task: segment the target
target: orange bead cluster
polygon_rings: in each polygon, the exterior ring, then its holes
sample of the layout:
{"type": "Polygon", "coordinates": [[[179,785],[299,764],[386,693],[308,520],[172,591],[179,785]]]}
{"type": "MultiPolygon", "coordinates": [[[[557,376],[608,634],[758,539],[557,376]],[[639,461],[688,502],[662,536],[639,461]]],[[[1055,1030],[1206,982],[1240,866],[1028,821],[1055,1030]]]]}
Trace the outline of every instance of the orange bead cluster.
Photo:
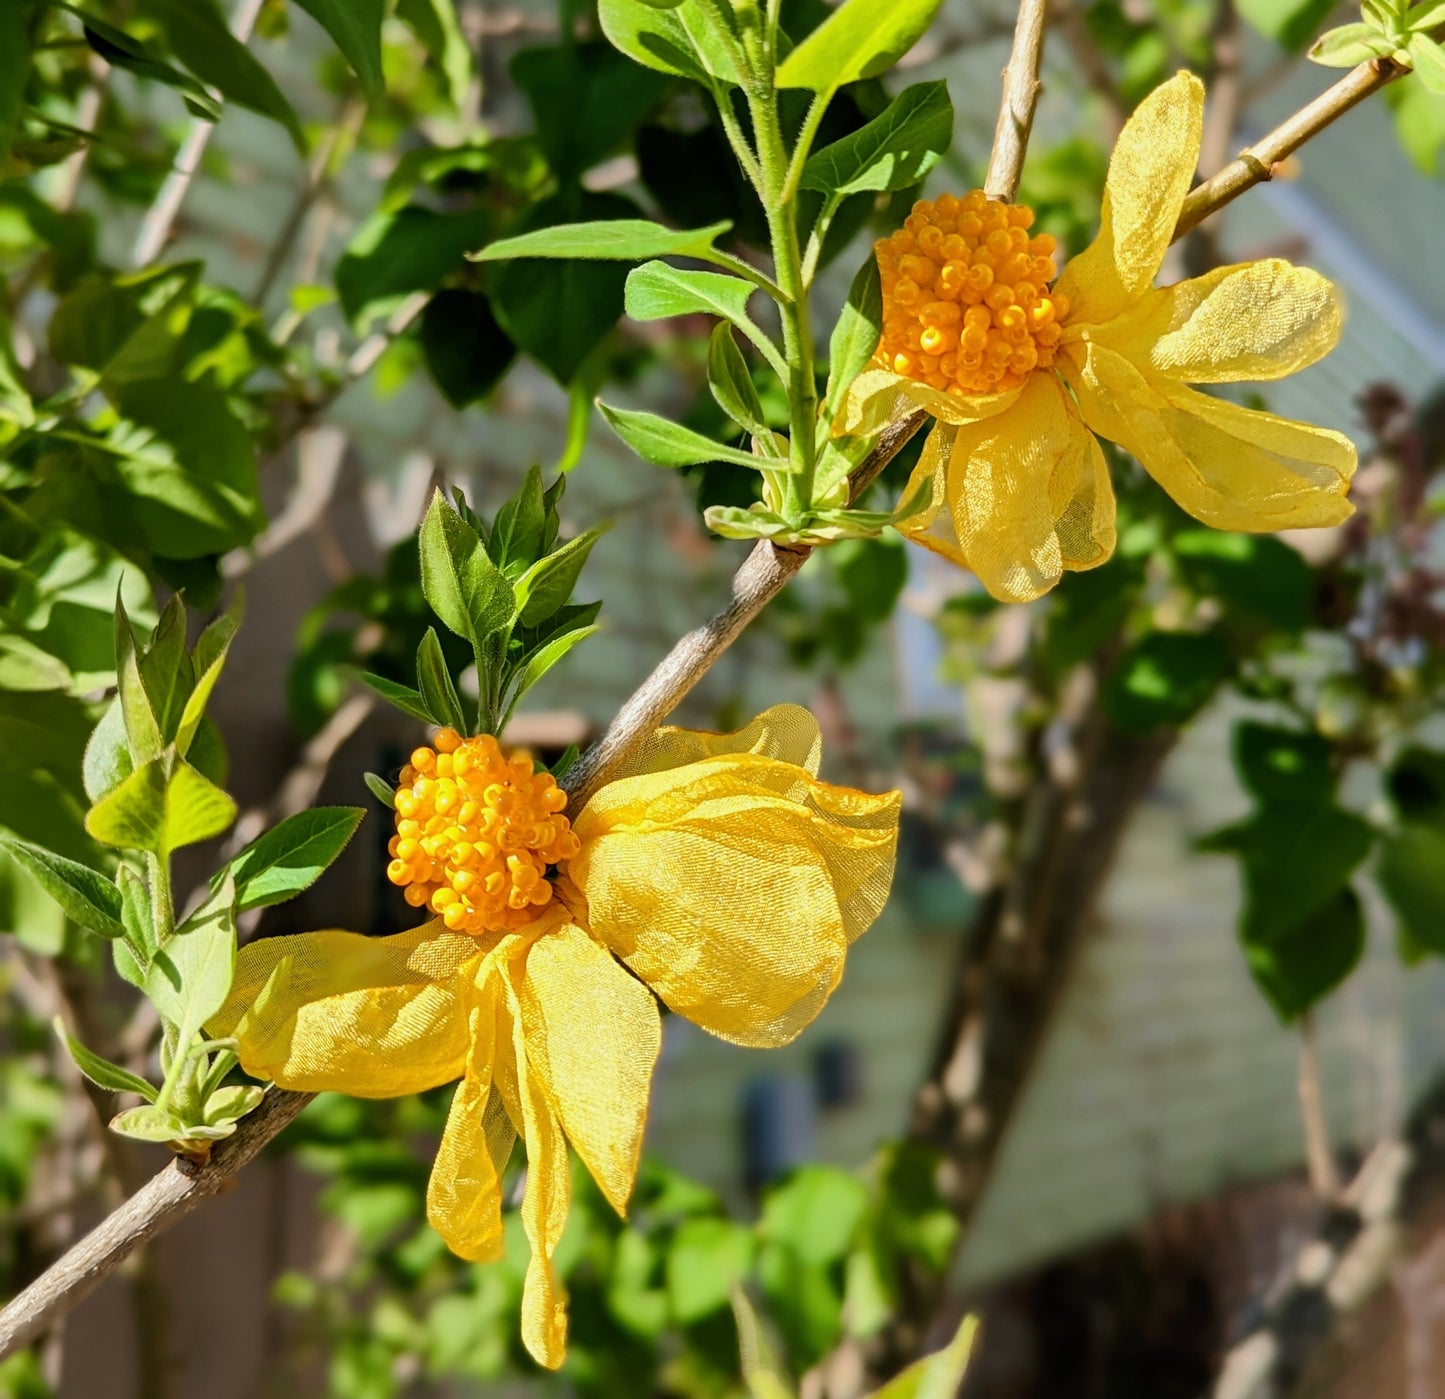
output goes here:
{"type": "Polygon", "coordinates": [[[478,935],[519,929],[533,920],[554,895],[547,869],[578,854],[581,845],[563,814],[568,798],[549,773],[534,773],[532,757],[521,751],[506,757],[492,735],[462,739],[454,730],[443,728],[433,738],[434,747],[418,747],[401,773],[394,799],[397,834],[389,844],[388,880],[404,889],[408,904],[432,909],[452,931],[478,935]]]}
{"type": "Polygon", "coordinates": [[[961,199],[949,195],[917,202],[900,230],[875,244],[883,294],[884,324],[875,363],[893,372],[951,393],[973,395],[1019,388],[1030,371],[1052,364],[1068,308],[1067,297],[1048,288],[1055,275],[1055,239],[1049,234],[1029,235],[1034,216],[1027,206],[1009,205],[975,190],[961,199]]]}

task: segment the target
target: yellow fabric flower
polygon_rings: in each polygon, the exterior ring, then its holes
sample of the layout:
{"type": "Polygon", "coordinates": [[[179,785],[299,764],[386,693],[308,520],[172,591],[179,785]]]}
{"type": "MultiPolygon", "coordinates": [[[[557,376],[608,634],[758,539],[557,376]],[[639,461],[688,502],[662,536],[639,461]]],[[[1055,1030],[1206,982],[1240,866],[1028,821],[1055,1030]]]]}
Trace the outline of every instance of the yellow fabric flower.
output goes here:
{"type": "Polygon", "coordinates": [[[796,706],[778,706],[728,736],[664,728],[582,809],[569,829],[555,783],[522,754],[506,760],[491,737],[463,740],[446,730],[403,771],[390,877],[441,915],[401,935],[378,939],[335,930],[262,940],[242,949],[231,997],[212,1028],[236,1036],[246,1072],[290,1089],[385,1097],[424,1091],[460,1078],[428,1188],[428,1218],[456,1253],[473,1261],[498,1258],[503,1244],[500,1177],[519,1135],[529,1166],[521,1212],[532,1255],[524,1285],[522,1339],[538,1362],[555,1369],[566,1351],[566,1293],[551,1264],[568,1212],[570,1142],[618,1213],[624,1212],[637,1169],[661,1022],[654,997],[724,1040],[764,1047],[788,1043],[818,1013],[842,976],[847,946],[875,921],[892,883],[900,794],[870,795],[817,781],[821,745],[814,717],[796,706]]]}
{"type": "Polygon", "coordinates": [[[1064,571],[1096,567],[1111,555],[1115,541],[1113,492],[1096,433],[1124,447],[1195,518],[1222,529],[1260,531],[1336,524],[1352,512],[1345,495],[1357,459],[1353,444],[1339,433],[1244,408],[1186,385],[1280,378],[1314,362],[1336,345],[1343,316],[1339,294],[1326,278],[1276,258],[1226,267],[1170,287],[1153,288],[1199,157],[1204,91],[1197,77],[1182,72],[1148,96],[1126,125],[1111,157],[1098,236],[1051,287],[1053,239],[1028,235],[1032,211],[974,195],[919,202],[901,230],[878,244],[885,320],[876,362],[851,385],[834,430],[868,437],[922,407],[937,419],[908,491],[932,485],[928,505],[898,526],[906,535],[973,570],[996,598],[1016,602],[1034,599],[1056,584],[1064,571]]]}

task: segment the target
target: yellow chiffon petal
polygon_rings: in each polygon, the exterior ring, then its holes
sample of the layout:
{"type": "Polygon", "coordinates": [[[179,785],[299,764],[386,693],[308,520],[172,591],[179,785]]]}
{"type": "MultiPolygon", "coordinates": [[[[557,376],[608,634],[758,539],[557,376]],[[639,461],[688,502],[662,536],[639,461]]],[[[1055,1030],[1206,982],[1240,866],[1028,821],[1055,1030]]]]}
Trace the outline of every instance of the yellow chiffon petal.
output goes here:
{"type": "Polygon", "coordinates": [[[512,970],[531,1069],[541,1080],[565,1134],[618,1214],[625,1214],[640,1159],[651,1078],[661,1044],[660,1017],[653,996],[584,930],[564,921],[529,944],[512,970]]]}
{"type": "Polygon", "coordinates": [[[661,772],[712,757],[735,754],[752,754],[799,766],[816,776],[821,762],[821,736],[817,720],[807,709],[795,704],[779,704],[766,709],[744,728],[725,734],[666,726],[658,729],[618,766],[615,779],[661,772]]]}
{"type": "Polygon", "coordinates": [[[466,963],[480,955],[477,940],[451,933],[436,919],[387,938],[370,938],[337,929],[256,941],[240,950],[232,992],[210,1027],[215,1034],[237,1037],[241,1064],[251,1076],[297,1091],[342,1091],[359,1097],[387,1097],[422,1091],[459,1078],[466,1065],[469,1041],[466,963]]]}
{"type": "Polygon", "coordinates": [[[1111,155],[1103,201],[1099,235],[1087,249],[1067,264],[1057,286],[1071,302],[1070,323],[1094,323],[1112,319],[1152,283],[1160,268],[1197,165],[1202,129],[1204,86],[1196,76],[1183,71],[1151,92],[1126,123],[1111,155]]]}
{"type": "Polygon", "coordinates": [[[494,1261],[502,1256],[503,1247],[501,1177],[515,1134],[493,1091],[494,1065],[498,1053],[512,1054],[510,1020],[498,1035],[498,978],[489,976],[479,990],[470,1015],[471,1047],[465,1074],[457,1087],[428,1185],[427,1210],[429,1221],[456,1255],[472,1261],[494,1261]]]}
{"type": "Polygon", "coordinates": [[[957,538],[951,511],[947,510],[947,470],[953,455],[953,443],[960,429],[952,425],[937,422],[928,436],[902,496],[906,501],[926,487],[928,492],[921,507],[912,515],[897,522],[896,528],[909,539],[943,556],[956,565],[967,569],[968,563],[957,538]]]}
{"type": "Polygon", "coordinates": [[[1343,300],[1335,286],[1319,273],[1276,258],[1221,268],[1170,287],[1151,290],[1121,316],[1090,331],[1093,339],[1143,369],[1190,384],[1279,379],[1315,363],[1337,344],[1344,318],[1343,300]]]}
{"type": "Polygon", "coordinates": [[[1094,567],[1108,559],[1114,547],[1114,500],[1106,465],[1097,442],[1072,410],[1057,379],[1044,373],[1031,376],[1010,413],[948,432],[940,430],[925,448],[931,471],[943,477],[947,509],[922,528],[907,520],[898,526],[908,537],[957,559],[974,571],[992,595],[1007,602],[1028,602],[1054,587],[1064,571],[1094,567]]]}
{"type": "Polygon", "coordinates": [[[590,930],[675,1010],[724,1039],[760,1047],[788,1042],[817,1014],[841,976],[847,944],[876,918],[891,882],[897,834],[899,794],[877,797],[821,784],[799,767],[749,755],[732,755],[609,783],[587,804],[574,826],[583,848],[566,872],[585,898],[590,930]]]}
{"type": "Polygon", "coordinates": [[[1342,434],[1243,407],[1161,379],[1147,379],[1119,356],[1097,345],[1068,367],[1086,423],[1133,454],[1185,511],[1213,527],[1246,532],[1335,525],[1353,513],[1346,494],[1356,463],[1356,448],[1342,434]]]}
{"type": "Polygon", "coordinates": [[[529,1064],[520,1007],[512,1001],[514,1081],[503,1085],[517,1101],[508,1106],[518,1119],[528,1160],[521,1215],[531,1254],[524,1282],[521,1315],[521,1332],[524,1345],[537,1362],[548,1369],[558,1369],[565,1358],[567,1331],[567,1292],[553,1265],[553,1257],[565,1226],[570,1197],[570,1169],[563,1131],[549,1102],[539,1073],[529,1064]]]}
{"type": "Polygon", "coordinates": [[[979,420],[1003,411],[1016,399],[1018,391],[966,397],[931,388],[927,385],[880,368],[866,370],[855,379],[846,392],[834,423],[834,435],[871,438],[893,423],[921,409],[943,422],[957,424],[979,420]]]}

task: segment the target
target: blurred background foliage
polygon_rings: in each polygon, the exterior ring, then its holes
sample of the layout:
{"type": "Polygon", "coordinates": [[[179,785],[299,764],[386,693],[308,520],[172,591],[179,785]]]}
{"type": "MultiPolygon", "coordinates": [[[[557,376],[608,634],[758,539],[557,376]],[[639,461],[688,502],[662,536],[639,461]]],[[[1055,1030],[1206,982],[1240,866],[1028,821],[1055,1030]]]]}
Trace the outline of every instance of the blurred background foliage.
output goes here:
{"type": "MultiPolygon", "coordinates": [[[[686,226],[731,221],[724,246],[753,261],[767,245],[761,207],[731,160],[710,89],[638,66],[607,43],[587,0],[515,7],[447,0],[240,0],[228,15],[210,0],[10,0],[0,21],[0,829],[101,870],[111,858],[85,834],[84,746],[115,682],[112,614],[117,588],[139,630],[177,590],[203,620],[288,536],[282,465],[348,392],[385,403],[421,380],[485,442],[499,386],[525,375],[553,380],[564,423],[547,471],[595,471],[592,398],[603,385],[668,401],[676,416],[717,439],[732,431],[707,390],[704,319],[641,324],[623,318],[624,265],[601,262],[473,264],[464,256],[496,238],[560,222],[648,215],[686,226]],[[170,248],[191,182],[236,178],[211,130],[241,108],[269,122],[294,175],[291,199],[239,286],[170,248]],[[341,233],[316,225],[335,189],[361,166],[375,176],[373,205],[341,233]]],[[[918,842],[973,852],[961,861],[971,892],[944,906],[963,961],[914,1114],[876,1123],[877,1152],[851,1169],[813,1163],[760,1180],[745,1207],[655,1160],[647,1165],[627,1223],[612,1216],[582,1171],[560,1265],[574,1300],[568,1393],[721,1397],[743,1392],[730,1290],[747,1287],[810,1393],[849,1394],[847,1376],[894,1371],[953,1328],[945,1281],[982,1186],[965,1170],[993,1160],[1039,1019],[1005,1026],[1003,1087],[939,1107],[963,1018],[1008,979],[998,941],[1007,909],[1033,917],[1041,956],[1072,947],[1096,887],[1073,865],[1057,796],[1113,774],[1151,775],[1195,716],[1225,705],[1245,816],[1200,840],[1197,855],[1236,859],[1244,896],[1236,930],[1251,977],[1283,1024],[1304,1020],[1360,963],[1370,901],[1383,899],[1407,965],[1445,954],[1445,751],[1437,726],[1445,637],[1436,535],[1445,447],[1440,408],[1349,364],[1364,455],[1355,520],[1329,537],[1302,541],[1211,533],[1185,518],[1124,458],[1111,461],[1121,500],[1117,557],[1027,610],[1000,607],[961,580],[922,588],[943,679],[971,707],[967,746],[903,728],[887,770],[907,774],[918,842]],[[1031,902],[1049,870],[1078,915],[1062,932],[1031,902]],[[981,1138],[959,1145],[969,1102],[995,1116],[981,1138]]],[[[278,1146],[321,1182],[316,1257],[268,1284],[276,1320],[252,1392],[362,1398],[477,1391],[533,1372],[516,1339],[524,1245],[494,1268],[459,1263],[422,1222],[427,1149],[445,1117],[445,1094],[380,1104],[322,1098],[278,1146]]],[[[0,860],[0,1207],[0,1293],[16,1289],[63,1246],[96,1201],[135,1187],[135,1168],[96,1147],[92,1106],[45,1024],[57,1010],[142,1066],[155,1028],[119,995],[94,938],[67,922],[17,864],[0,860]]],[[[1070,251],[1093,236],[1111,131],[1139,98],[1181,65],[1236,89],[1222,157],[1246,122],[1237,50],[1249,46],[1255,101],[1289,80],[1338,6],[1318,0],[1097,0],[1059,5],[1052,41],[1092,105],[1042,122],[1019,196],[1070,251]]],[[[294,637],[274,632],[297,749],[338,721],[358,667],[409,685],[412,656],[429,626],[457,646],[423,599],[411,534],[311,598],[294,637]]],[[[786,664],[824,695],[890,636],[919,564],[891,536],[827,549],[761,623],[786,664]]],[[[873,234],[897,226],[918,189],[845,199],[824,248],[836,307],[873,234]]],[[[1445,100],[1412,77],[1386,92],[1396,138],[1423,177],[1442,173],[1445,100]]],[[[960,136],[932,183],[962,189],[980,182],[995,94],[955,87],[960,136]]],[[[706,506],[754,500],[754,474],[715,464],[688,469],[683,555],[717,569],[695,523],[706,506]]],[[[951,56],[1009,33],[1010,8],[960,4],[919,61],[945,73],[951,56]]],[[[882,112],[907,73],[847,85],[818,136],[825,146],[882,112]]],[[[0,1368],[0,1395],[38,1399],[62,1384],[63,1338],[0,1368]]],[[[820,0],[783,0],[782,25],[799,39],[830,12],[820,0]]],[[[1121,779],[1112,837],[1085,860],[1106,864],[1141,793],[1121,779]]],[[[148,1395],[173,1393],[175,1364],[136,1347],[148,1395]]],[[[1191,272],[1220,260],[1207,229],[1180,250],[1191,272]]],[[[755,374],[769,424],[786,427],[787,403],[763,373],[755,374]]],[[[631,463],[625,488],[641,501],[654,494],[653,468],[631,463]]],[[[896,500],[916,446],[874,488],[896,500]]],[[[715,722],[741,718],[741,693],[716,695],[715,722]]],[[[926,860],[898,893],[917,916],[926,860]]]]}

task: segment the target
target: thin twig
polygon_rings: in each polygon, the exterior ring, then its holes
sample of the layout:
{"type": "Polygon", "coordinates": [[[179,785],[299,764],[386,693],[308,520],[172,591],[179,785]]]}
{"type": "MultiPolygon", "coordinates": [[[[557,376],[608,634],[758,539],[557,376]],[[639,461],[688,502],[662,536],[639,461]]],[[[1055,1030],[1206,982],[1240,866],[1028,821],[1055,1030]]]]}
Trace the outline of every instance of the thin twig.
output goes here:
{"type": "MultiPolygon", "coordinates": [[[[215,126],[215,122],[194,118],[183,140],[172,169],[143,219],[132,253],[132,266],[143,267],[154,261],[160,254],[169,238],[177,215],[196,173],[215,126]]],[[[243,44],[249,39],[264,0],[239,0],[231,22],[231,33],[243,44]]]]}
{"type": "Polygon", "coordinates": [[[1300,1020],[1300,1043],[1298,1093],[1304,1131],[1307,1163],[1311,1187],[1322,1202],[1331,1204],[1340,1196],[1341,1184],[1331,1148],[1324,1108],[1315,1018],[1312,1011],[1305,1011],[1300,1020]]]}
{"type": "Polygon", "coordinates": [[[1020,0],[1019,13],[1008,65],[1003,74],[1003,96],[984,188],[990,197],[1010,203],[1016,196],[1041,86],[1039,75],[1042,61],[1047,0],[1020,0]]]}
{"type": "Polygon", "coordinates": [[[1361,64],[1190,193],[1185,200],[1175,235],[1176,239],[1252,187],[1272,178],[1276,165],[1368,97],[1411,70],[1387,58],[1376,58],[1361,64]]]}

